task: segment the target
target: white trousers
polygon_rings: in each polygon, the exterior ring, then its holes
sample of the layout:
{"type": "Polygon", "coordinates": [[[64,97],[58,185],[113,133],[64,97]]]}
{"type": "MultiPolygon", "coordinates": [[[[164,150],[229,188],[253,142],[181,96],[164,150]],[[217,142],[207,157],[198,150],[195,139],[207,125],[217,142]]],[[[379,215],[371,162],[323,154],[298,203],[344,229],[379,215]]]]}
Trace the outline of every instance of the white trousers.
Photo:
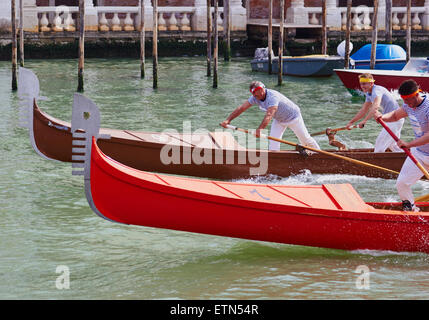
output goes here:
{"type": "MultiPolygon", "coordinates": [[[[413,205],[414,199],[411,188],[423,175],[422,171],[418,168],[416,164],[408,157],[407,157],[402,167],[399,175],[396,182],[396,187],[401,200],[409,200],[413,205]]],[[[411,148],[411,152],[418,161],[427,169],[429,169],[429,156],[424,155],[415,148],[411,148]]]]}
{"type": "MultiPolygon", "coordinates": [[[[290,128],[294,132],[298,139],[301,145],[308,146],[317,149],[321,149],[317,143],[310,135],[304,123],[303,119],[300,114],[298,117],[290,122],[282,123],[274,119],[272,123],[270,132],[270,136],[281,139],[286,128],[290,128]]],[[[269,145],[269,150],[276,151],[280,150],[280,142],[270,140],[269,145]]]]}
{"type": "MultiPolygon", "coordinates": [[[[375,143],[374,152],[384,152],[388,149],[389,149],[394,152],[404,152],[402,151],[404,150],[397,146],[396,142],[395,141],[387,131],[383,128],[381,132],[379,134],[377,138],[375,143]]],[[[399,139],[404,121],[404,119],[401,119],[395,122],[390,122],[386,123],[386,124],[399,139]]]]}

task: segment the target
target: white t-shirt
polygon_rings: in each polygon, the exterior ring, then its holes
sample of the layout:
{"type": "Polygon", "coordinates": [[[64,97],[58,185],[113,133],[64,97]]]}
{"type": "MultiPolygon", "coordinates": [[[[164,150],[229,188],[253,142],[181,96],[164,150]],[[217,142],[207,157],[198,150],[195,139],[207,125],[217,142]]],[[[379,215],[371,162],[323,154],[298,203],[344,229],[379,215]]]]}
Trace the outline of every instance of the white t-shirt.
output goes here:
{"type": "MultiPolygon", "coordinates": [[[[410,107],[404,103],[403,108],[407,113],[412,127],[414,132],[415,138],[419,138],[429,131],[429,99],[424,95],[424,99],[418,107],[414,109],[410,107]]],[[[429,142],[428,144],[422,145],[417,147],[417,150],[421,152],[425,155],[429,155],[429,142]]]]}
{"type": "Polygon", "coordinates": [[[296,104],[279,92],[271,89],[266,89],[266,96],[264,101],[256,99],[253,95],[247,100],[251,105],[258,104],[260,109],[265,112],[271,107],[275,106],[279,107],[273,117],[276,120],[283,123],[291,121],[295,119],[301,114],[300,109],[296,104]]]}
{"type": "Polygon", "coordinates": [[[381,86],[377,85],[373,85],[371,94],[367,93],[365,93],[366,98],[366,102],[370,102],[373,103],[376,98],[377,97],[381,97],[380,107],[382,108],[382,114],[385,114],[395,110],[399,108],[398,102],[396,100],[390,92],[385,88],[381,86]]]}

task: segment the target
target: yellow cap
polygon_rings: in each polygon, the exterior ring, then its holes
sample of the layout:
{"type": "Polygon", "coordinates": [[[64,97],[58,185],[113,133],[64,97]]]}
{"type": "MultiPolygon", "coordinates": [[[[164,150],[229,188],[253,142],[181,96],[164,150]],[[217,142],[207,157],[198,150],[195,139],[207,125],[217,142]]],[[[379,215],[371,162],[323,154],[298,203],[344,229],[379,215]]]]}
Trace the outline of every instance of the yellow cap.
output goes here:
{"type": "Polygon", "coordinates": [[[362,83],[372,83],[376,81],[373,79],[362,77],[360,79],[359,77],[359,82],[362,83]]]}

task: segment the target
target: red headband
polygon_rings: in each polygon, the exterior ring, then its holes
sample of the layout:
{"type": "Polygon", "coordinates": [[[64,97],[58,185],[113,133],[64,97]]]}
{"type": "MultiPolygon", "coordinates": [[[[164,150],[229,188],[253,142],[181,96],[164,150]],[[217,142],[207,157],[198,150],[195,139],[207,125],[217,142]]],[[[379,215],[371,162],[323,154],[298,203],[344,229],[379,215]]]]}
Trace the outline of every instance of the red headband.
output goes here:
{"type": "Polygon", "coordinates": [[[422,91],[419,89],[418,88],[415,92],[408,95],[401,95],[402,100],[403,99],[406,99],[411,98],[415,96],[420,92],[422,91]]]}
{"type": "Polygon", "coordinates": [[[252,89],[250,89],[250,91],[253,95],[257,90],[263,89],[265,88],[261,86],[257,86],[259,87],[256,87],[252,89]]]}

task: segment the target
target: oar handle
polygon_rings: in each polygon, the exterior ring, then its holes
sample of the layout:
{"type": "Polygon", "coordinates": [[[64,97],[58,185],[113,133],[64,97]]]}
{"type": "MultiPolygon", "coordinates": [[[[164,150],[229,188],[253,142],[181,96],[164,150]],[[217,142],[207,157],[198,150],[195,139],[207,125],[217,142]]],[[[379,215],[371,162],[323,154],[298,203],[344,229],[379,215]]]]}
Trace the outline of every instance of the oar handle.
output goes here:
{"type": "MultiPolygon", "coordinates": [[[[339,127],[341,128],[330,129],[328,128],[323,131],[321,131],[311,134],[311,136],[315,136],[324,134],[328,134],[327,135],[332,132],[336,132],[348,129],[347,127],[339,127]]],[[[359,128],[359,125],[355,125],[351,127],[350,128],[350,129],[355,128],[359,128]]]]}
{"type": "MultiPolygon", "coordinates": [[[[253,130],[244,129],[231,125],[227,124],[226,127],[228,129],[239,131],[250,134],[255,134],[253,130]]],[[[263,134],[260,134],[261,139],[262,138],[275,139],[275,138],[267,136],[263,134]]]]}
{"type": "MultiPolygon", "coordinates": [[[[402,148],[408,156],[417,166],[420,169],[427,179],[429,179],[429,174],[425,168],[421,165],[408,148],[404,147],[402,147],[402,148]]],[[[399,139],[386,124],[381,118],[383,118],[381,116],[377,118],[376,121],[381,124],[384,128],[391,136],[396,142],[400,140],[399,139]]]]}

